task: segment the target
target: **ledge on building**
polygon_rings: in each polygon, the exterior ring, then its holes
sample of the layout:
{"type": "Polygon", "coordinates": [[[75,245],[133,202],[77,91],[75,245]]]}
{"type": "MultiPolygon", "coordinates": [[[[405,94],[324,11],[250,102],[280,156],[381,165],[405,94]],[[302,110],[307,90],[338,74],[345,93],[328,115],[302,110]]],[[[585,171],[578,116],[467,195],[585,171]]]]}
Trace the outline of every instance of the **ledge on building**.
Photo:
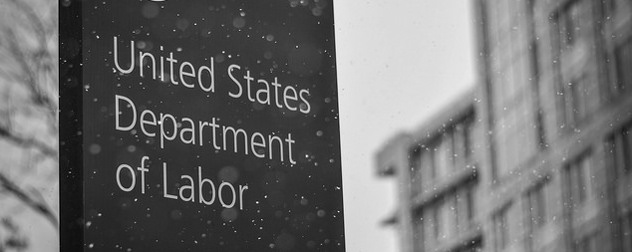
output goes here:
{"type": "Polygon", "coordinates": [[[448,241],[444,242],[433,251],[463,251],[464,249],[473,248],[482,245],[483,239],[483,234],[481,229],[478,225],[466,231],[461,233],[448,241]]]}
{"type": "Polygon", "coordinates": [[[382,221],[381,220],[381,225],[384,226],[392,226],[396,225],[399,221],[399,219],[397,213],[398,212],[395,212],[389,215],[391,216],[387,218],[382,221]]]}
{"type": "Polygon", "coordinates": [[[408,151],[407,149],[410,145],[411,139],[409,135],[405,133],[400,133],[388,140],[386,144],[377,152],[376,159],[376,167],[378,175],[384,177],[388,176],[392,176],[396,174],[398,169],[403,169],[407,167],[407,163],[402,162],[407,160],[408,151]]]}
{"type": "Polygon", "coordinates": [[[434,184],[432,192],[422,192],[413,198],[412,203],[414,209],[422,208],[427,205],[432,203],[436,200],[441,198],[443,195],[448,193],[460,186],[467,184],[471,181],[476,180],[478,175],[478,170],[477,165],[470,165],[466,166],[469,167],[455,173],[449,177],[444,180],[438,181],[434,184]]]}

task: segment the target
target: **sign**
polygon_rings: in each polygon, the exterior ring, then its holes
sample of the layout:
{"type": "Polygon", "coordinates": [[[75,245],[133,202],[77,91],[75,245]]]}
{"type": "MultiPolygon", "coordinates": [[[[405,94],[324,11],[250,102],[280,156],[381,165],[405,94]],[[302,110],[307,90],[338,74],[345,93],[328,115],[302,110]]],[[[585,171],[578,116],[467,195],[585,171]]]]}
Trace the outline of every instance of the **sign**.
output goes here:
{"type": "Polygon", "coordinates": [[[333,17],[332,0],[246,0],[80,1],[60,0],[61,178],[61,251],[345,251],[333,17]]]}

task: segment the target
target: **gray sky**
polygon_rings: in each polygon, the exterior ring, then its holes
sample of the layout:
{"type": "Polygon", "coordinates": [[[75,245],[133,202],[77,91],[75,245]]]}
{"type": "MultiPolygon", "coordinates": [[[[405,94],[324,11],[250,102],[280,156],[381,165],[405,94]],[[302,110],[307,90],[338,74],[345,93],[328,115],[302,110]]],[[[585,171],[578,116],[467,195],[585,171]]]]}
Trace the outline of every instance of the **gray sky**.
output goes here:
{"type": "Polygon", "coordinates": [[[473,19],[469,1],[457,0],[414,1],[394,0],[387,1],[367,0],[340,0],[335,2],[335,14],[341,133],[347,252],[382,252],[397,251],[396,229],[381,227],[379,223],[395,210],[395,185],[393,179],[381,179],[376,176],[374,165],[374,154],[381,145],[398,131],[413,129],[455,98],[475,81],[473,59],[474,42],[472,33],[473,19]]]}

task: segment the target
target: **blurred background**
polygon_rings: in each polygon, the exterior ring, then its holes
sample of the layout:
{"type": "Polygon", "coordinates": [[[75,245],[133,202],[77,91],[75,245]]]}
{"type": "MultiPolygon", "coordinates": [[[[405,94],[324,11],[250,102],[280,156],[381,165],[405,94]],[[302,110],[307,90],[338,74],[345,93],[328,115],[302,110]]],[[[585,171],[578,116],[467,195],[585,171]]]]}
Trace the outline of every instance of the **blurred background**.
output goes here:
{"type": "MultiPolygon", "coordinates": [[[[632,85],[632,2],[625,0],[588,1],[584,0],[527,0],[492,1],[469,1],[473,15],[475,84],[432,116],[413,127],[396,133],[379,147],[373,168],[379,176],[389,178],[395,185],[396,209],[384,222],[398,231],[398,251],[632,251],[632,96],[630,92],[632,85]]],[[[422,79],[417,81],[431,91],[435,85],[453,85],[422,79]]],[[[458,69],[443,65],[454,74],[460,74],[458,69]]],[[[422,58],[418,61],[433,61],[437,58],[422,58]]],[[[442,16],[436,12],[430,19],[442,16]]]]}
{"type": "MultiPolygon", "coordinates": [[[[335,1],[336,33],[347,251],[632,251],[632,73],[632,2],[628,0],[505,0],[381,1],[335,1]]],[[[0,0],[0,251],[58,251],[58,151],[57,2],[49,0],[0,0]]]]}

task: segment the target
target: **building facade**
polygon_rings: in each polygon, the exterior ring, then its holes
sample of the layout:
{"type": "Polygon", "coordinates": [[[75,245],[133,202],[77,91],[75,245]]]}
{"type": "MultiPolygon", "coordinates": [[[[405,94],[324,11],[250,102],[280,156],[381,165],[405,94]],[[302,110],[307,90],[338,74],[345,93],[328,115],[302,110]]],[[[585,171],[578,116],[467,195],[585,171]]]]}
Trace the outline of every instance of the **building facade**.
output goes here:
{"type": "Polygon", "coordinates": [[[480,93],[475,90],[468,91],[457,102],[434,117],[415,131],[401,134],[390,140],[378,154],[377,160],[380,174],[384,176],[392,175],[397,178],[400,189],[398,210],[391,220],[400,228],[402,251],[474,251],[482,245],[482,230],[477,199],[482,198],[479,180],[480,167],[486,156],[483,135],[483,128],[478,115],[479,98],[480,93]]]}
{"type": "Polygon", "coordinates": [[[632,251],[632,108],[632,0],[475,0],[478,48],[479,84],[469,93],[470,99],[460,99],[439,117],[431,119],[417,131],[401,134],[388,142],[378,154],[377,165],[380,174],[395,176],[400,186],[399,205],[395,220],[401,231],[401,251],[632,251]],[[461,125],[468,125],[464,145],[461,125]],[[469,174],[459,176],[460,167],[465,167],[469,174]],[[463,121],[459,118],[466,114],[471,115],[463,121]]]}

